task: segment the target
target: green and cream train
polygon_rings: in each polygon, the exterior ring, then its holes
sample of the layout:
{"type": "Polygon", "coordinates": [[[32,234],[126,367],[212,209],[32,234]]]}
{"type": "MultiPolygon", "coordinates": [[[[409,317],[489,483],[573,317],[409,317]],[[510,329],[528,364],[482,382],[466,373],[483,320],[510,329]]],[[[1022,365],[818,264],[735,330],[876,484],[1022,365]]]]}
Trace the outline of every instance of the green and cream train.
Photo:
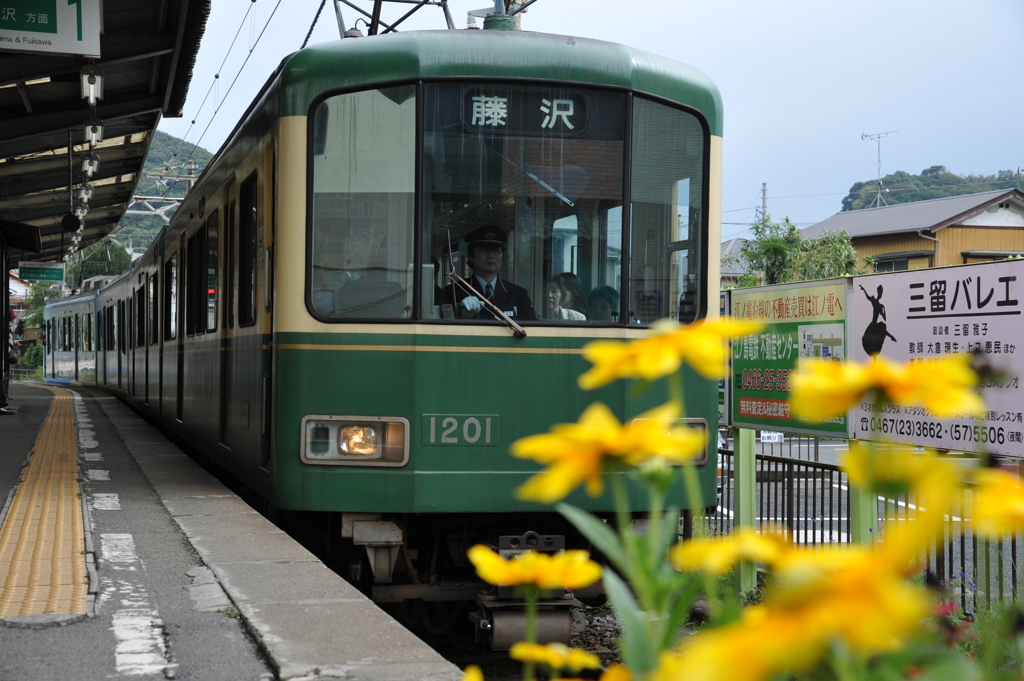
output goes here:
{"type": "MultiPolygon", "coordinates": [[[[130,272],[97,290],[55,302],[47,307],[47,378],[106,389],[231,473],[272,507],[324,525],[378,600],[445,598],[441,585],[468,574],[462,557],[472,543],[581,542],[552,508],[516,499],[513,491],[538,468],[508,455],[512,441],[577,419],[590,401],[601,400],[624,421],[667,399],[659,387],[640,392],[622,380],[590,394],[578,390],[577,377],[588,368],[580,349],[594,339],[638,339],[661,317],[688,322],[717,312],[722,110],[717,87],[700,71],[642,51],[594,40],[516,31],[465,30],[390,34],[315,46],[290,55],[277,69],[161,234],[130,272]],[[498,268],[497,287],[529,297],[503,309],[484,304],[482,270],[498,268]],[[476,260],[479,252],[493,256],[489,266],[476,260]]],[[[716,430],[717,385],[683,369],[689,415],[716,430]]],[[[611,499],[575,493],[568,501],[596,512],[611,511],[611,499]]],[[[714,499],[716,469],[714,464],[700,466],[704,499],[714,499]]],[[[687,507],[682,490],[670,502],[687,507]]],[[[638,513],[646,502],[635,488],[638,513]]]]}

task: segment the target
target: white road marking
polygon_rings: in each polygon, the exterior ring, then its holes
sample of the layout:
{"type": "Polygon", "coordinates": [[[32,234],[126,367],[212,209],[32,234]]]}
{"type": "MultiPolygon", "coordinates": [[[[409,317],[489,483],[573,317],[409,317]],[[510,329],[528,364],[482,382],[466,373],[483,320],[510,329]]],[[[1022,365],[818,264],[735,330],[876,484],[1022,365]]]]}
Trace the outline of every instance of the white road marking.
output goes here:
{"type": "Polygon", "coordinates": [[[93,449],[99,446],[96,439],[94,430],[84,426],[91,426],[92,423],[85,407],[83,398],[78,394],[74,394],[75,412],[76,421],[77,437],[80,449],[93,449]]]}
{"type": "Polygon", "coordinates": [[[108,470],[100,469],[90,469],[85,472],[91,481],[110,481],[110,474],[108,470]]]}
{"type": "MultiPolygon", "coordinates": [[[[169,663],[164,637],[163,624],[156,609],[150,605],[148,594],[142,585],[126,579],[118,579],[115,587],[113,580],[105,580],[105,589],[99,600],[101,604],[116,600],[120,608],[113,613],[111,630],[115,637],[115,668],[119,675],[130,675],[167,674],[168,670],[176,666],[169,663]]],[[[140,562],[135,551],[134,538],[129,534],[101,534],[101,566],[119,570],[134,571],[140,562]]]]}
{"type": "Polygon", "coordinates": [[[81,459],[87,462],[99,462],[103,461],[102,453],[98,452],[82,452],[80,456],[81,459]]]}
{"type": "Polygon", "coordinates": [[[118,494],[114,493],[97,493],[91,495],[91,508],[95,510],[113,511],[117,511],[121,510],[118,494]]]}

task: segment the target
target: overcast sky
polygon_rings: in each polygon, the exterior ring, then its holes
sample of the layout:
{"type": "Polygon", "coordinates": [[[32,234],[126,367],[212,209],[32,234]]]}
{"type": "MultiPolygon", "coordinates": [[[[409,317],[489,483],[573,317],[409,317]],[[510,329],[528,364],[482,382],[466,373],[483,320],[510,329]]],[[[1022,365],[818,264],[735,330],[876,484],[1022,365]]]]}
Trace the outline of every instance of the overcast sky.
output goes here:
{"type": "MultiPolygon", "coordinates": [[[[641,48],[702,69],[717,83],[725,104],[723,237],[742,236],[760,202],[762,182],[769,183],[768,208],[773,218],[789,217],[802,228],[836,214],[852,183],[876,177],[877,143],[860,139],[862,135],[898,130],[881,141],[881,175],[901,170],[915,174],[937,164],[959,174],[994,174],[997,170],[1024,167],[1024,91],[1019,76],[1024,59],[1024,0],[867,0],[840,2],[833,0],[646,0],[630,2],[607,0],[538,0],[523,14],[523,29],[607,40],[641,48]]],[[[320,0],[214,0],[182,119],[163,119],[160,129],[216,151],[280,59],[301,47],[320,0]]],[[[398,30],[445,28],[440,8],[424,7],[398,30]]],[[[338,39],[338,28],[329,0],[310,39],[311,44],[338,39]]],[[[467,10],[489,6],[489,0],[448,0],[458,28],[465,27],[467,10]]],[[[398,19],[411,5],[386,2],[384,21],[398,19]]],[[[347,6],[342,15],[350,28],[359,15],[347,6]]],[[[355,0],[368,11],[372,2],[355,0]]]]}

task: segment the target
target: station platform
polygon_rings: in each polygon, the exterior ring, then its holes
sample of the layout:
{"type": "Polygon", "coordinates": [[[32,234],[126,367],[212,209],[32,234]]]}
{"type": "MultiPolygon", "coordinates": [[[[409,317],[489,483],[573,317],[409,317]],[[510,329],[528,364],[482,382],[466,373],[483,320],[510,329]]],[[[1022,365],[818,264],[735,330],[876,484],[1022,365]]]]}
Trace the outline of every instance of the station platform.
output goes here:
{"type": "Polygon", "coordinates": [[[120,677],[204,680],[336,679],[457,681],[463,674],[237,496],[113,396],[97,390],[16,383],[11,386],[11,413],[0,420],[0,680],[100,680],[120,677]]]}

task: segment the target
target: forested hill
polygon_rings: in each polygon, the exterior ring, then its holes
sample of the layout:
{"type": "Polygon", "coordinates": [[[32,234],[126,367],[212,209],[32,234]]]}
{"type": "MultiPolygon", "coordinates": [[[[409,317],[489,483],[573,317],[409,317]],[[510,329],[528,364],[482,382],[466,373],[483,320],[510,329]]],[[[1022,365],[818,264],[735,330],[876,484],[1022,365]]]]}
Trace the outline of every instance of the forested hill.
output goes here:
{"type": "Polygon", "coordinates": [[[165,167],[166,163],[174,167],[183,165],[189,158],[191,153],[191,160],[201,169],[212,159],[212,153],[201,147],[195,147],[181,139],[158,130],[152,143],[146,161],[146,170],[154,170],[165,167]]]}
{"type": "MultiPolygon", "coordinates": [[[[994,175],[958,175],[947,170],[945,166],[933,166],[916,175],[901,171],[884,176],[881,181],[885,204],[889,205],[1004,189],[1018,188],[1024,190],[1024,176],[1013,170],[1002,170],[994,175]]],[[[877,180],[871,180],[853,183],[849,193],[842,201],[842,211],[858,210],[870,207],[877,194],[877,180]]]]}
{"type": "MultiPolygon", "coordinates": [[[[181,139],[157,130],[144,165],[144,175],[137,186],[136,196],[156,196],[183,197],[187,190],[187,183],[173,181],[176,176],[188,174],[189,170],[198,175],[212,158],[212,153],[201,147],[195,147],[181,139]],[[189,169],[190,162],[195,165],[189,169]]],[[[157,216],[125,215],[115,234],[136,248],[145,248],[166,224],[157,216]]],[[[173,215],[173,209],[166,214],[173,215]]]]}

